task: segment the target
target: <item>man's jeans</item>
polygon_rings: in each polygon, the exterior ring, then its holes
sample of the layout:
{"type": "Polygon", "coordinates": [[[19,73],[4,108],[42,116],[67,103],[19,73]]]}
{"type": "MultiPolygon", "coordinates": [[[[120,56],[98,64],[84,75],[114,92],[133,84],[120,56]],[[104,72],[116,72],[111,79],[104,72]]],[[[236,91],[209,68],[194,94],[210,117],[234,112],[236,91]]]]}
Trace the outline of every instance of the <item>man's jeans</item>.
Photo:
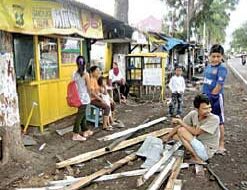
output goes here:
{"type": "Polygon", "coordinates": [[[172,100],[169,106],[169,114],[172,116],[174,116],[175,109],[177,108],[176,113],[176,115],[178,115],[182,114],[183,98],[183,94],[179,93],[172,93],[172,100]]]}

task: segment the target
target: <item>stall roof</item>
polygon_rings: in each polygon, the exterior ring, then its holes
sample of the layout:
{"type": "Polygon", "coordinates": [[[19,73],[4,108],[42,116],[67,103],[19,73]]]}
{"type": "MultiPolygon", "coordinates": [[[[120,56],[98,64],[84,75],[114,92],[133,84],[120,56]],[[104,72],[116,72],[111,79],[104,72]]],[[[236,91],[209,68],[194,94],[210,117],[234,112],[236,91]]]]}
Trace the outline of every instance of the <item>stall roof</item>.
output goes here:
{"type": "Polygon", "coordinates": [[[183,40],[171,37],[166,35],[162,33],[150,32],[147,33],[152,36],[157,40],[158,44],[162,46],[165,51],[169,51],[174,48],[178,46],[182,46],[186,47],[190,45],[188,43],[183,41],[183,40]]]}

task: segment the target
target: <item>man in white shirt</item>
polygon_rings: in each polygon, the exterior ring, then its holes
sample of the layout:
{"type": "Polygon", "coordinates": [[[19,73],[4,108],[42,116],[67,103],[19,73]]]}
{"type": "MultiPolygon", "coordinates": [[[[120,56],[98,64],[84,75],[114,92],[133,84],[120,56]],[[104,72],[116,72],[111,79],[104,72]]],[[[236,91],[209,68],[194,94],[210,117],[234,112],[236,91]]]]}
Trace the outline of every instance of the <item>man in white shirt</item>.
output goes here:
{"type": "Polygon", "coordinates": [[[169,106],[169,114],[171,117],[175,116],[175,108],[177,104],[176,116],[179,117],[182,113],[183,96],[185,89],[185,81],[182,75],[182,67],[178,65],[175,69],[175,75],[171,78],[169,83],[169,87],[172,93],[171,100],[172,98],[172,100],[169,106]]]}
{"type": "Polygon", "coordinates": [[[109,82],[110,86],[114,86],[113,87],[116,85],[119,85],[120,87],[120,92],[121,98],[125,100],[127,97],[129,92],[129,88],[119,68],[117,63],[115,62],[113,62],[113,67],[109,72],[109,82]]]}

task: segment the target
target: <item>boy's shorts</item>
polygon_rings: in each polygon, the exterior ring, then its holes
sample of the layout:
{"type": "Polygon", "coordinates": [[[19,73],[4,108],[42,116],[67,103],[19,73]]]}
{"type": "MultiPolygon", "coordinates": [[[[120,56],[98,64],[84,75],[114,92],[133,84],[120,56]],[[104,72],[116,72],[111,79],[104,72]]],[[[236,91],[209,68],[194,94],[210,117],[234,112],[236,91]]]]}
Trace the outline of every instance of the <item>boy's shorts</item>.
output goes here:
{"type": "Polygon", "coordinates": [[[200,142],[202,141],[200,141],[194,137],[190,143],[194,151],[195,151],[199,158],[203,160],[203,161],[207,161],[208,160],[208,156],[205,146],[200,142]]]}
{"type": "Polygon", "coordinates": [[[213,95],[212,94],[207,96],[209,97],[212,108],[212,113],[219,116],[220,122],[220,124],[224,124],[225,119],[224,118],[224,98],[223,94],[213,95]]]}

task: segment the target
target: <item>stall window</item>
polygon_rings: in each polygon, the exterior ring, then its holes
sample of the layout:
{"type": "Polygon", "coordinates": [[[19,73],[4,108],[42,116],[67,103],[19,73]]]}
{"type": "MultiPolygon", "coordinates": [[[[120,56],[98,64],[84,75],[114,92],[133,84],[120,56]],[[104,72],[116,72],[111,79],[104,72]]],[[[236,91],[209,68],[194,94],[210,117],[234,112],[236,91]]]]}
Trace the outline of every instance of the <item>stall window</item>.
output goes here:
{"type": "Polygon", "coordinates": [[[42,80],[58,79],[58,54],[57,43],[57,39],[53,38],[43,37],[39,37],[38,40],[40,52],[40,76],[42,80]]]}
{"type": "Polygon", "coordinates": [[[33,36],[15,34],[14,37],[14,59],[16,74],[17,79],[22,80],[34,80],[35,78],[34,56],[34,49],[33,36]]]}
{"type": "Polygon", "coordinates": [[[80,51],[81,41],[76,39],[62,39],[61,41],[62,57],[62,62],[63,64],[70,63],[75,63],[76,61],[77,56],[81,55],[80,54],[80,51]]]}

